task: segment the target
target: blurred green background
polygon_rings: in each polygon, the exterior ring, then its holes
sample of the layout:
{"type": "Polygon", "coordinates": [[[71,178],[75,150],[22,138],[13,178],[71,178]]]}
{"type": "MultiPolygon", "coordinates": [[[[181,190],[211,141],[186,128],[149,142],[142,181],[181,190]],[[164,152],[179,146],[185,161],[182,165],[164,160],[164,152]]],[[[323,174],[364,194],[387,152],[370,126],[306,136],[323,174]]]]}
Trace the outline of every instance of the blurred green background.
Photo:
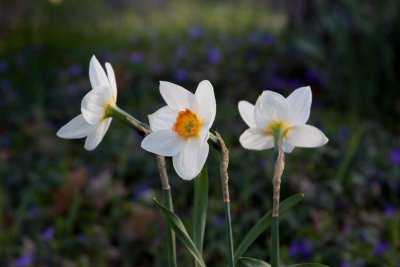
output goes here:
{"type": "MultiPolygon", "coordinates": [[[[81,98],[90,90],[87,64],[94,53],[101,63],[110,62],[116,72],[119,106],[142,120],[165,104],[158,92],[158,81],[165,80],[179,84],[193,92],[201,80],[208,79],[213,84],[217,100],[217,117],[212,129],[220,132],[230,150],[230,176],[234,239],[236,246],[251,227],[272,205],[272,151],[255,152],[242,149],[237,139],[246,128],[237,111],[238,100],[247,100],[254,103],[263,90],[274,90],[286,96],[298,87],[310,85],[313,93],[312,111],[309,123],[320,128],[330,140],[326,146],[316,149],[296,149],[287,156],[281,196],[285,198],[295,193],[305,192],[305,200],[281,221],[282,264],[315,261],[335,267],[400,266],[400,78],[400,2],[396,0],[378,1],[335,0],[285,1],[272,0],[266,1],[245,0],[217,1],[106,0],[96,1],[61,0],[1,0],[0,5],[0,204],[0,266],[26,267],[31,266],[166,266],[165,227],[152,198],[159,197],[161,188],[154,156],[140,149],[141,137],[115,120],[98,149],[91,152],[83,150],[83,140],[64,140],[56,137],[55,132],[80,111],[81,98]]],[[[204,254],[209,266],[224,266],[225,259],[223,208],[218,170],[218,153],[211,149],[207,163],[210,175],[210,202],[204,254]]],[[[176,210],[190,230],[193,183],[181,180],[168,165],[176,210]]],[[[267,230],[245,255],[269,261],[269,234],[267,230]]],[[[191,266],[194,262],[182,246],[177,246],[180,266],[191,266]]]]}

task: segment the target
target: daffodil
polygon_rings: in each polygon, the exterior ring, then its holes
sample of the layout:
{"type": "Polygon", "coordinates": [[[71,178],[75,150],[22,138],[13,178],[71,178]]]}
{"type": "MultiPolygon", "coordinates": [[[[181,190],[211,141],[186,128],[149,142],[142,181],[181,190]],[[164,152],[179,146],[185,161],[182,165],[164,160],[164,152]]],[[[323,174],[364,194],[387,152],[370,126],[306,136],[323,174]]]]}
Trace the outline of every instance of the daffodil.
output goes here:
{"type": "Polygon", "coordinates": [[[152,132],[141,143],[142,148],[150,152],[160,155],[173,157],[173,165],[178,175],[185,180],[190,180],[196,177],[200,172],[206,161],[209,151],[209,146],[207,142],[209,135],[209,130],[213,123],[216,113],[216,103],[213,88],[209,81],[202,81],[198,86],[195,95],[182,87],[169,82],[160,81],[160,92],[167,105],[157,111],[149,116],[149,121],[152,132]]]}
{"type": "Polygon", "coordinates": [[[242,118],[249,127],[240,137],[239,141],[244,148],[254,150],[261,150],[275,147],[275,142],[279,137],[282,143],[283,151],[289,153],[296,147],[317,147],[325,145],[329,140],[320,130],[313,126],[306,124],[309,118],[312,99],[311,89],[307,86],[298,89],[294,91],[286,98],[279,94],[272,91],[264,91],[256,102],[255,106],[246,101],[240,101],[238,107],[242,118]]]}
{"type": "Polygon", "coordinates": [[[96,148],[103,138],[109,127],[112,120],[110,111],[116,107],[117,90],[114,72],[112,66],[108,63],[105,64],[107,75],[94,55],[92,57],[89,66],[89,76],[92,90],[85,95],[81,103],[81,113],[65,125],[57,132],[57,136],[62,138],[71,139],[86,138],[84,149],[91,150],[96,148]]]}

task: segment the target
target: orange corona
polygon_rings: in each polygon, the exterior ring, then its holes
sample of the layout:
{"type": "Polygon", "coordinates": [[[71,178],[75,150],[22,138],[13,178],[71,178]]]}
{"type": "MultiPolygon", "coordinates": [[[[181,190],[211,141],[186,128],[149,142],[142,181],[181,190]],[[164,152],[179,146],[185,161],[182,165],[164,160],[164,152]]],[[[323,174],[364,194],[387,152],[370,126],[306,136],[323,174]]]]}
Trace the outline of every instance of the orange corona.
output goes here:
{"type": "Polygon", "coordinates": [[[201,127],[203,123],[202,122],[195,113],[192,113],[189,109],[185,109],[184,111],[179,112],[176,121],[173,126],[173,131],[177,133],[180,137],[187,138],[195,136],[199,136],[201,127]]]}

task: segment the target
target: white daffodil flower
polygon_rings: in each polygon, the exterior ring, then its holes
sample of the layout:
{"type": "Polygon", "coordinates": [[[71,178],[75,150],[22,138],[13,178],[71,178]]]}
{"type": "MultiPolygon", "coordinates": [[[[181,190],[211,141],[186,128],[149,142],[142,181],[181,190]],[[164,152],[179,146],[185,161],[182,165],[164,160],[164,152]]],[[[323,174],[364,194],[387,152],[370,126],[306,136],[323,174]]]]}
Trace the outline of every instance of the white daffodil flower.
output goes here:
{"type": "Polygon", "coordinates": [[[109,114],[109,110],[116,107],[117,90],[114,72],[112,66],[108,63],[105,64],[107,75],[94,55],[92,57],[89,66],[89,76],[92,89],[90,92],[85,95],[81,103],[81,113],[65,125],[57,132],[57,136],[62,138],[71,139],[86,138],[84,149],[91,150],[96,148],[103,138],[109,127],[112,120],[109,114]]]}
{"type": "Polygon", "coordinates": [[[263,92],[256,102],[255,106],[246,101],[240,101],[238,106],[241,117],[250,128],[245,131],[240,137],[239,141],[244,148],[254,150],[259,150],[274,148],[274,135],[278,133],[282,136],[282,144],[284,152],[289,153],[296,147],[317,147],[325,145],[329,139],[317,128],[306,123],[309,118],[312,99],[311,89],[307,86],[298,89],[294,91],[286,98],[276,92],[268,91],[263,92]]]}
{"type": "Polygon", "coordinates": [[[190,180],[196,177],[200,172],[206,161],[209,151],[209,146],[207,142],[209,135],[209,130],[214,121],[216,113],[216,103],[213,88],[209,81],[202,81],[198,86],[195,95],[182,87],[169,82],[160,81],[160,92],[167,105],[149,116],[149,120],[152,133],[147,136],[141,143],[141,147],[150,152],[160,155],[173,157],[173,165],[178,175],[183,179],[190,180]]]}

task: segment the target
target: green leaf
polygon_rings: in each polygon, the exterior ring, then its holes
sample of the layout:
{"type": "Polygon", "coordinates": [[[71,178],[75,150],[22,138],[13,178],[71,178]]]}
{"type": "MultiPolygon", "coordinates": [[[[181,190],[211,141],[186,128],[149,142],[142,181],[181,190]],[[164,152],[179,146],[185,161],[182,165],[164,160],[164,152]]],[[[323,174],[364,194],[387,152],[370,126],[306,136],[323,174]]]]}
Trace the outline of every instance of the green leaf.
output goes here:
{"type": "Polygon", "coordinates": [[[238,260],[242,263],[247,267],[271,267],[271,265],[263,261],[257,259],[246,257],[240,257],[238,260]]]}
{"type": "Polygon", "coordinates": [[[290,267],[330,267],[327,265],[315,263],[300,263],[302,264],[297,264],[289,266],[290,267]]]}
{"type": "Polygon", "coordinates": [[[203,247],[204,234],[205,230],[207,213],[208,199],[208,174],[207,167],[205,166],[198,177],[195,178],[194,183],[194,202],[193,225],[193,240],[196,247],[202,255],[203,247]]]}
{"type": "MultiPolygon", "coordinates": [[[[235,262],[243,255],[253,242],[257,239],[260,234],[266,230],[269,225],[271,225],[272,217],[272,210],[271,210],[265,214],[248,233],[242,241],[238,247],[235,253],[235,262]]],[[[282,216],[291,208],[300,202],[304,197],[304,193],[299,193],[286,199],[280,203],[280,207],[279,211],[281,216],[282,216]]]]}
{"type": "Polygon", "coordinates": [[[154,198],[155,202],[162,212],[164,216],[169,227],[170,227],[174,230],[176,235],[188,250],[193,256],[198,263],[203,267],[207,267],[206,266],[201,254],[190,237],[185,227],[182,222],[177,215],[162,205],[154,198]]]}

